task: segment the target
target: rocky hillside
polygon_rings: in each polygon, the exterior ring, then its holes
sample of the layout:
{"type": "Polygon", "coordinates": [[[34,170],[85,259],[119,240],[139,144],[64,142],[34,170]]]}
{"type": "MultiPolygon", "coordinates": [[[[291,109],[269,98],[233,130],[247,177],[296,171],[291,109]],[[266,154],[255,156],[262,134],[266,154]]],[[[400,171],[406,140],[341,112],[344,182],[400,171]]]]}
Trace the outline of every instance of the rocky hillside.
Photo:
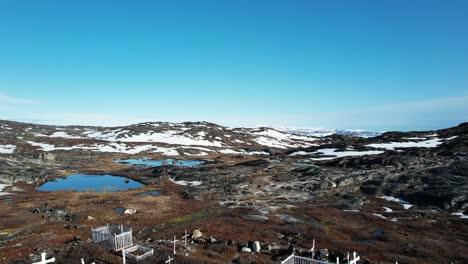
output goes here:
{"type": "Polygon", "coordinates": [[[0,153],[9,154],[20,152],[28,148],[46,152],[76,150],[100,152],[108,152],[132,154],[145,153],[160,153],[164,155],[173,156],[183,155],[202,156],[219,153],[226,154],[267,155],[272,151],[302,147],[307,147],[316,145],[323,140],[309,136],[302,136],[286,133],[270,128],[229,128],[206,122],[197,122],[175,123],[159,122],[143,123],[120,127],[97,127],[69,126],[65,127],[30,124],[7,121],[0,121],[0,153]]]}
{"type": "MultiPolygon", "coordinates": [[[[0,233],[0,257],[10,263],[33,263],[26,256],[36,256],[36,248],[48,248],[59,259],[68,259],[70,255],[93,259],[104,256],[113,260],[105,263],[119,263],[114,254],[104,251],[96,252],[91,248],[98,245],[86,242],[90,228],[113,221],[131,223],[136,240],[156,250],[173,252],[169,238],[188,230],[202,229],[206,237],[191,245],[204,261],[198,262],[191,259],[186,263],[277,263],[293,251],[303,256],[309,256],[312,241],[316,239],[321,247],[329,249],[332,260],[354,250],[360,252],[364,263],[468,263],[463,251],[468,245],[467,229],[468,207],[468,123],[442,130],[413,132],[391,132],[370,136],[333,132],[329,135],[311,136],[299,131],[284,131],[271,128],[228,128],[205,122],[173,123],[152,122],[120,127],[47,126],[6,121],[0,121],[0,198],[0,208],[3,213],[0,228],[9,232],[0,233]],[[146,185],[139,189],[116,193],[46,192],[36,190],[37,186],[47,181],[77,173],[124,176],[146,185]],[[242,252],[255,241],[260,241],[262,251],[253,254],[242,252]],[[128,157],[153,162],[149,165],[115,162],[128,157]],[[138,211],[129,215],[115,211],[122,206],[138,211]],[[187,162],[201,162],[193,166],[176,166],[183,159],[187,162]],[[158,193],[154,196],[139,196],[147,192],[158,193]],[[35,237],[46,232],[54,235],[35,237]],[[25,251],[18,256],[18,247],[25,251]],[[70,236],[78,238],[70,242],[70,236]],[[167,163],[166,157],[174,158],[167,163]]],[[[149,263],[164,263],[157,259],[149,263]]]]}

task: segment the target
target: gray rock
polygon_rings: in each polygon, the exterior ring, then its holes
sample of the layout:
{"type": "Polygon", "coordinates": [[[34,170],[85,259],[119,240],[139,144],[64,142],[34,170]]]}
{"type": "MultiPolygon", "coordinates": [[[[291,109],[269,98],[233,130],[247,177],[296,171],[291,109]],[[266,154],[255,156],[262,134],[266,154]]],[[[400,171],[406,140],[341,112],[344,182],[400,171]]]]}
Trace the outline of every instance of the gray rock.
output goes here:
{"type": "Polygon", "coordinates": [[[321,249],[318,251],[318,255],[317,257],[318,259],[323,261],[327,261],[329,256],[329,252],[328,249],[321,249]]]}
{"type": "Polygon", "coordinates": [[[192,235],[192,239],[197,239],[202,237],[203,235],[201,231],[199,230],[195,230],[192,235]]]}
{"type": "Polygon", "coordinates": [[[252,244],[252,251],[256,253],[260,252],[261,248],[259,241],[254,241],[252,244]]]}
{"type": "Polygon", "coordinates": [[[247,252],[251,253],[253,251],[251,249],[247,247],[243,247],[241,251],[243,252],[247,252]]]}

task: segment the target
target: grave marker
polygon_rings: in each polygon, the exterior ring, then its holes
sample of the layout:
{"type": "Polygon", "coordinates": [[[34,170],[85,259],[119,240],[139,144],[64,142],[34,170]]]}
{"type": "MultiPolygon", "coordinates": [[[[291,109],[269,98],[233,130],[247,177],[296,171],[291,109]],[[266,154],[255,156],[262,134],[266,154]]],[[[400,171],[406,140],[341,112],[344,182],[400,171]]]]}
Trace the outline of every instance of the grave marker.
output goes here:
{"type": "Polygon", "coordinates": [[[360,258],[355,251],[354,253],[353,251],[353,258],[350,262],[350,264],[357,264],[357,261],[361,260],[360,259],[360,258]]]}
{"type": "Polygon", "coordinates": [[[44,264],[51,263],[55,262],[55,258],[53,256],[52,258],[47,260],[46,257],[46,253],[44,252],[45,253],[41,253],[41,261],[36,263],[32,263],[35,264],[44,264]]]}
{"type": "Polygon", "coordinates": [[[174,244],[173,251],[174,255],[176,255],[176,242],[180,240],[176,240],[176,236],[174,234],[174,240],[170,242],[174,244]]]}
{"type": "Polygon", "coordinates": [[[181,238],[184,238],[185,242],[185,243],[184,245],[185,249],[187,249],[187,238],[189,235],[188,233],[187,235],[187,230],[185,230],[185,235],[181,238]]]}
{"type": "Polygon", "coordinates": [[[172,262],[173,258],[172,259],[169,255],[168,258],[168,260],[164,262],[170,264],[172,262]]]}

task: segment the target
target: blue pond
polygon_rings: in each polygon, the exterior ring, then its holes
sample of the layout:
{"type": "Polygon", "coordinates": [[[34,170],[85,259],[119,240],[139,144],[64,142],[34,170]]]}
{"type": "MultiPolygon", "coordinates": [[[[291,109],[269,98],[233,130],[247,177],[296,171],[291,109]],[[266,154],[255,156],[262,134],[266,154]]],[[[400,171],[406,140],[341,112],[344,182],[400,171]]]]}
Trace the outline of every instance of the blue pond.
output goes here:
{"type": "Polygon", "coordinates": [[[37,190],[44,191],[51,191],[72,190],[82,192],[82,191],[105,192],[114,192],[133,189],[139,188],[144,186],[144,184],[138,182],[124,177],[111,175],[96,175],[78,174],[74,174],[62,179],[62,178],[47,182],[37,187],[37,190]]]}
{"type": "Polygon", "coordinates": [[[292,165],[296,166],[305,167],[316,167],[316,165],[311,163],[307,163],[297,162],[296,163],[292,163],[292,165]]]}
{"type": "Polygon", "coordinates": [[[149,196],[156,196],[161,195],[161,193],[157,191],[148,191],[135,195],[140,197],[149,196]]]}
{"type": "Polygon", "coordinates": [[[201,165],[205,163],[207,161],[201,160],[184,160],[166,159],[162,160],[140,159],[127,159],[125,160],[115,160],[115,162],[124,164],[137,165],[147,166],[154,167],[169,165],[179,166],[184,167],[193,167],[201,165]]]}

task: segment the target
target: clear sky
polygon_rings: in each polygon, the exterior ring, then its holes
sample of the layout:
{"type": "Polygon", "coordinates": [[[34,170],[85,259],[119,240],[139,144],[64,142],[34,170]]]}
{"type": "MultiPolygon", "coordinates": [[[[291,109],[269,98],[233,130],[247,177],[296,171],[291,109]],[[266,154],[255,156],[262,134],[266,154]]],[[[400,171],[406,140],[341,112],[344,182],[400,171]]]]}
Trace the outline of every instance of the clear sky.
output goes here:
{"type": "Polygon", "coordinates": [[[441,128],[468,121],[468,0],[383,0],[379,1],[287,0],[197,0],[145,1],[101,0],[57,1],[45,0],[0,0],[0,119],[59,124],[89,124],[116,125],[147,121],[186,121],[205,120],[231,126],[254,126],[258,125],[341,128],[380,130],[411,130],[441,128]]]}

